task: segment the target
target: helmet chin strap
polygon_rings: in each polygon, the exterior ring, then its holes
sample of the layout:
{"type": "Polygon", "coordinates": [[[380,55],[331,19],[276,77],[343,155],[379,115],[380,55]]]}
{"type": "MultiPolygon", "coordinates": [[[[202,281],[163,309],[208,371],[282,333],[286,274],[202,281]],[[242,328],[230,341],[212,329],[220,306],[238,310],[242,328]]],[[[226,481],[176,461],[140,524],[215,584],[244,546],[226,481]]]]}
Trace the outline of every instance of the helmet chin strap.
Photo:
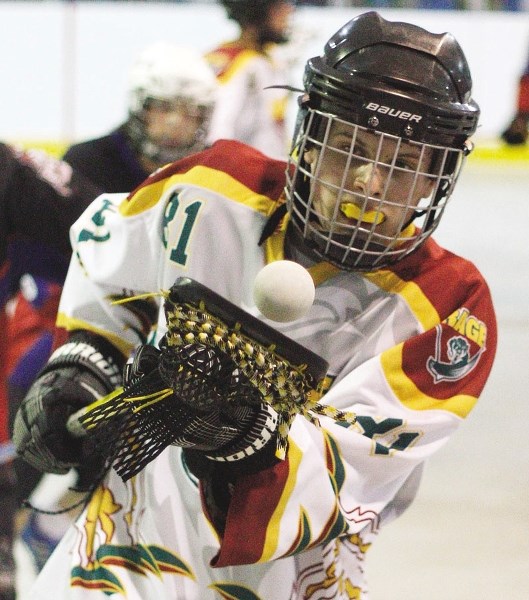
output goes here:
{"type": "Polygon", "coordinates": [[[404,231],[412,224],[414,220],[426,214],[426,210],[417,210],[415,211],[414,211],[411,217],[405,222],[400,231],[400,232],[404,231]]]}
{"type": "Polygon", "coordinates": [[[281,221],[287,213],[287,205],[284,203],[277,207],[267,220],[263,228],[258,244],[260,246],[273,234],[279,225],[281,221]]]}

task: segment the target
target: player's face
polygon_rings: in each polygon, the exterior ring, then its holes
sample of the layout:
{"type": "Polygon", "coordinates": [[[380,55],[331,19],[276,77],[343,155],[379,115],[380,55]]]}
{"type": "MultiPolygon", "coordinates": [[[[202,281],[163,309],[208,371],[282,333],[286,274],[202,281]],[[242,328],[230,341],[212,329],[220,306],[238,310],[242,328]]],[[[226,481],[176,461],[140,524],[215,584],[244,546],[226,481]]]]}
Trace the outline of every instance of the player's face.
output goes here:
{"type": "Polygon", "coordinates": [[[332,227],[335,234],[349,234],[352,227],[360,227],[366,235],[358,234],[359,239],[366,238],[369,231],[375,233],[377,242],[385,245],[386,237],[388,245],[413,218],[414,211],[421,199],[431,196],[434,186],[434,178],[427,174],[433,163],[433,149],[405,142],[398,144],[398,139],[359,129],[345,123],[333,122],[324,148],[315,146],[304,154],[314,177],[311,192],[314,212],[318,217],[320,230],[330,231],[332,227]]]}
{"type": "Polygon", "coordinates": [[[294,11],[294,5],[290,2],[281,0],[271,5],[268,12],[268,16],[266,26],[268,31],[276,36],[278,41],[282,41],[287,39],[290,31],[290,23],[291,17],[294,11]]]}
{"type": "Polygon", "coordinates": [[[145,131],[149,140],[162,148],[170,149],[191,146],[195,139],[197,131],[203,124],[206,117],[204,110],[188,101],[178,99],[173,101],[161,100],[151,100],[144,110],[145,131]]]}

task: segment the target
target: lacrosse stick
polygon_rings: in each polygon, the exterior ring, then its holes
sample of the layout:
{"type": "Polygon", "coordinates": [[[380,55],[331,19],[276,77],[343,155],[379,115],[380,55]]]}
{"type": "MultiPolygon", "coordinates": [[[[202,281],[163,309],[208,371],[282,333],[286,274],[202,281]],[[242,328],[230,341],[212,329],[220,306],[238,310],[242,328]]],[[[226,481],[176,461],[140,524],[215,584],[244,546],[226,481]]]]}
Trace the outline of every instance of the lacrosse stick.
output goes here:
{"type": "Polygon", "coordinates": [[[319,414],[352,424],[356,416],[319,403],[328,364],[320,357],[192,279],[180,277],[168,292],[163,292],[165,313],[168,331],[161,343],[156,368],[70,417],[68,427],[73,436],[87,435],[92,438],[98,450],[108,457],[106,464],[113,467],[124,480],[138,473],[164,449],[178,439],[185,406],[206,414],[216,406],[235,409],[238,405],[257,406],[266,401],[277,413],[277,438],[276,457],[284,459],[288,433],[293,419],[298,413],[317,425],[319,414]]]}

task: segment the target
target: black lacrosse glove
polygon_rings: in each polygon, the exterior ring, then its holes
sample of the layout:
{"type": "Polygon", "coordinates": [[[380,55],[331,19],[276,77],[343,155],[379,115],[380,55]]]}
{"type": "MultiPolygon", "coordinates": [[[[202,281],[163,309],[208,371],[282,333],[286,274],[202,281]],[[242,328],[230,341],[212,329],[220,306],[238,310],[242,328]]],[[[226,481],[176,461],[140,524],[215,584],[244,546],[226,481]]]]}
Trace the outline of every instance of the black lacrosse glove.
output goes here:
{"type": "Polygon", "coordinates": [[[174,378],[179,371],[178,361],[195,364],[196,376],[189,385],[190,391],[189,397],[181,393],[175,394],[166,402],[163,408],[159,405],[156,409],[158,426],[154,427],[161,436],[165,429],[171,437],[171,444],[201,452],[207,460],[219,462],[235,462],[254,455],[275,439],[277,416],[272,408],[256,399],[252,404],[226,401],[230,382],[224,380],[233,378],[232,372],[224,373],[214,350],[195,345],[175,351],[164,352],[164,339],[160,344],[162,351],[150,345],[140,346],[132,360],[124,367],[124,391],[143,384],[138,393],[145,394],[152,390],[172,387],[174,378]],[[198,379],[205,381],[200,394],[196,393],[196,383],[198,379]]]}
{"type": "Polygon", "coordinates": [[[78,410],[112,391],[120,385],[123,357],[109,342],[94,334],[79,331],[73,333],[68,342],[56,350],[29,390],[16,415],[13,434],[13,441],[19,455],[30,464],[41,471],[64,475],[71,467],[77,467],[80,475],[80,488],[86,488],[92,475],[102,467],[102,459],[94,451],[87,438],[75,438],[68,431],[66,425],[69,417],[78,410]]]}

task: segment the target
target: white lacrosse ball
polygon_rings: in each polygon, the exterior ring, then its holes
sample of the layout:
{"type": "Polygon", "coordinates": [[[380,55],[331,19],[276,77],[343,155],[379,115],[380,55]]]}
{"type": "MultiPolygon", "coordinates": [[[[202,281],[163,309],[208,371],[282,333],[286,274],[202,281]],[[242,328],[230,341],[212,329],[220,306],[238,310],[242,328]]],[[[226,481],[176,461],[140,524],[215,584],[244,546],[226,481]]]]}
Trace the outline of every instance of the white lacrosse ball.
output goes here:
{"type": "Polygon", "coordinates": [[[289,322],[300,318],[306,314],[312,305],[315,297],[315,288],[313,280],[308,271],[298,263],[287,260],[279,260],[268,264],[260,270],[255,279],[253,292],[255,304],[263,316],[277,322],[289,322]]]}

